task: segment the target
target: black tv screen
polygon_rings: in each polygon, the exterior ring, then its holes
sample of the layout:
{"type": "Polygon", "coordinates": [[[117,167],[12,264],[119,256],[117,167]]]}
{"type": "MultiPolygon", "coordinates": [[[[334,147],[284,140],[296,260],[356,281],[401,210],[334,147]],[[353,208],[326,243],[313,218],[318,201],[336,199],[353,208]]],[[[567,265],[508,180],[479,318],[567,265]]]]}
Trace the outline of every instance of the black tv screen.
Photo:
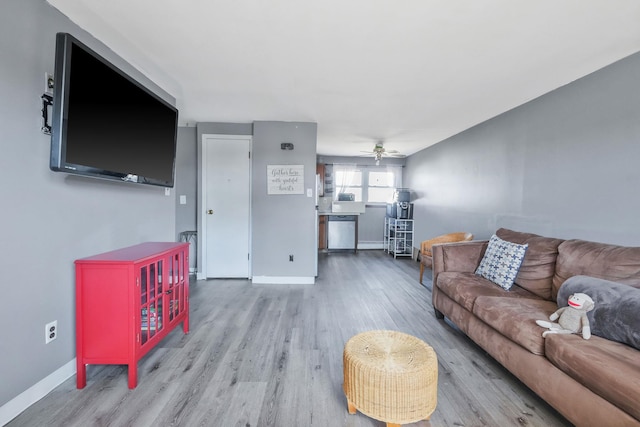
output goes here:
{"type": "Polygon", "coordinates": [[[176,146],[178,112],[176,108],[152,92],[68,33],[57,33],[53,101],[53,112],[50,166],[52,170],[87,176],[169,187],[173,187],[176,146]]]}

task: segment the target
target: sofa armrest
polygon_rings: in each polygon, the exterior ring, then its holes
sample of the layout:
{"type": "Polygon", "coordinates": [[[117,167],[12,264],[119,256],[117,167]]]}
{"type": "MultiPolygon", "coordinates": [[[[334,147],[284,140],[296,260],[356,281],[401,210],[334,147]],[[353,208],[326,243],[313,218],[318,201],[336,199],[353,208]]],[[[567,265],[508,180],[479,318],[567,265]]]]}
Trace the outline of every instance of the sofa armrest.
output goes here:
{"type": "Polygon", "coordinates": [[[433,245],[432,250],[433,265],[432,268],[433,273],[432,290],[432,302],[434,309],[436,318],[441,319],[449,313],[443,313],[438,305],[439,293],[439,289],[437,285],[438,275],[442,272],[474,272],[482,259],[488,245],[488,241],[470,241],[466,242],[433,245]]]}
{"type": "Polygon", "coordinates": [[[471,241],[469,242],[464,242],[435,245],[432,247],[433,267],[433,282],[435,286],[437,279],[437,275],[441,272],[449,271],[458,272],[475,272],[486,250],[489,241],[471,241]]]}

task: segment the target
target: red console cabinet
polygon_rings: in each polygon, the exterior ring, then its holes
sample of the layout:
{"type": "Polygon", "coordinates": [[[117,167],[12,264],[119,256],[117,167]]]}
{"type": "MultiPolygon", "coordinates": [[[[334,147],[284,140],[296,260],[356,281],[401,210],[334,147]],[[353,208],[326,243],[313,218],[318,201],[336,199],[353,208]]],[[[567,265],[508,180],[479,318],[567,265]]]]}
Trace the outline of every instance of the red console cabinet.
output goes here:
{"type": "Polygon", "coordinates": [[[189,332],[189,243],[148,242],[75,261],[76,275],[76,342],[77,364],[77,388],[84,388],[86,384],[86,364],[128,364],[128,388],[135,388],[137,384],[137,362],[182,321],[184,334],[189,332]]]}

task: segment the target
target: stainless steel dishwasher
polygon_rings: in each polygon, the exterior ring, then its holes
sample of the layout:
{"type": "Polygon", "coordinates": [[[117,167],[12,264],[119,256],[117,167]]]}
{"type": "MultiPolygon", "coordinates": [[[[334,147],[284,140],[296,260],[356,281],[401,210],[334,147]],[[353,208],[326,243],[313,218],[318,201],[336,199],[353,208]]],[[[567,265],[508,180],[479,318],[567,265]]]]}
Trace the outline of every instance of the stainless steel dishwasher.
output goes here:
{"type": "Polygon", "coordinates": [[[353,250],[356,249],[355,233],[356,221],[356,215],[328,215],[328,249],[349,249],[353,250]]]}

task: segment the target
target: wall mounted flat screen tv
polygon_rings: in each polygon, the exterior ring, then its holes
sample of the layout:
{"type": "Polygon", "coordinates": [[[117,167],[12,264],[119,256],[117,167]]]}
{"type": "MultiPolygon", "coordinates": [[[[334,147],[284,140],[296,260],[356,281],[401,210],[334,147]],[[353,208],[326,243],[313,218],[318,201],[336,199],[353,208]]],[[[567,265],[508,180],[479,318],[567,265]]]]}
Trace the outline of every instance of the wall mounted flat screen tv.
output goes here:
{"type": "Polygon", "coordinates": [[[56,45],[50,166],[51,170],[86,176],[168,187],[173,187],[174,183],[178,110],[68,33],[57,33],[56,45]]]}

